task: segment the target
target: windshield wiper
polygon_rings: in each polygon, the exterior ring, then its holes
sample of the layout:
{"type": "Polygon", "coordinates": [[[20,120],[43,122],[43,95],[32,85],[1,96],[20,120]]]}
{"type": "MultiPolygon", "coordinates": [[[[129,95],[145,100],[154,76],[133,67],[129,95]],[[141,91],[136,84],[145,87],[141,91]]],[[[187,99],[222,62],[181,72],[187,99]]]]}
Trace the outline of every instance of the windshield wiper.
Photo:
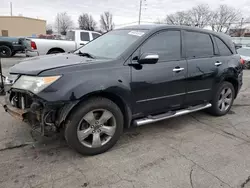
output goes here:
{"type": "Polygon", "coordinates": [[[84,53],[79,50],[79,52],[77,54],[80,56],[85,56],[89,58],[95,59],[95,58],[92,54],[86,53],[84,53]]]}

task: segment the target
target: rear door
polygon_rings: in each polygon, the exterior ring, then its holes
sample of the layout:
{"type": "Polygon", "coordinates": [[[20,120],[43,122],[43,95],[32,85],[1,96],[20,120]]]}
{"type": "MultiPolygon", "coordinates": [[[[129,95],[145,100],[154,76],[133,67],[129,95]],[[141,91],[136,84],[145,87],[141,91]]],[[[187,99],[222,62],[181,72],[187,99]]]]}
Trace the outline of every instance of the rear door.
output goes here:
{"type": "Polygon", "coordinates": [[[208,101],[211,99],[212,89],[218,70],[217,61],[215,55],[214,46],[212,38],[209,34],[191,31],[184,31],[184,36],[186,57],[188,64],[188,74],[187,91],[187,95],[185,100],[185,104],[193,104],[191,105],[197,104],[204,103],[204,101],[208,101]]]}
{"type": "Polygon", "coordinates": [[[169,110],[169,109],[178,108],[183,104],[185,95],[187,70],[187,63],[185,59],[181,55],[182,50],[181,46],[181,32],[177,30],[167,30],[165,31],[161,31],[157,33],[151,37],[133,54],[132,59],[134,59],[134,63],[138,65],[138,63],[136,60],[141,54],[146,53],[151,53],[159,55],[159,61],[155,64],[145,64],[138,67],[131,67],[132,75],[131,89],[136,101],[136,107],[135,112],[140,113],[142,112],[151,114],[152,113],[158,113],[169,110]]]}

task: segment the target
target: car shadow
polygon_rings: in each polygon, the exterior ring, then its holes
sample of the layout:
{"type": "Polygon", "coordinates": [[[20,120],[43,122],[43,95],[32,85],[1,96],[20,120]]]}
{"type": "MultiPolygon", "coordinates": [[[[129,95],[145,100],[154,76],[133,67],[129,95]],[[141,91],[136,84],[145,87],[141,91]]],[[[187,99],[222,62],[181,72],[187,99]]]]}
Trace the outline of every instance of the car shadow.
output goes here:
{"type": "MultiPolygon", "coordinates": [[[[192,126],[193,118],[189,115],[185,115],[178,118],[174,118],[166,120],[161,121],[156,123],[149,124],[139,127],[135,127],[125,128],[123,134],[116,145],[109,151],[111,152],[118,149],[129,147],[129,145],[134,143],[140,141],[146,142],[147,138],[157,137],[160,133],[167,132],[171,132],[172,135],[176,132],[180,132],[185,131],[187,127],[192,126]]],[[[33,133],[34,144],[31,149],[36,150],[36,156],[38,153],[40,157],[45,156],[54,156],[54,155],[67,157],[72,158],[72,156],[79,157],[84,157],[73,150],[69,148],[63,135],[63,132],[55,134],[51,137],[43,137],[36,133],[33,133]]],[[[194,114],[198,117],[205,113],[199,112],[194,114]]],[[[86,157],[88,156],[83,156],[86,157]]]]}

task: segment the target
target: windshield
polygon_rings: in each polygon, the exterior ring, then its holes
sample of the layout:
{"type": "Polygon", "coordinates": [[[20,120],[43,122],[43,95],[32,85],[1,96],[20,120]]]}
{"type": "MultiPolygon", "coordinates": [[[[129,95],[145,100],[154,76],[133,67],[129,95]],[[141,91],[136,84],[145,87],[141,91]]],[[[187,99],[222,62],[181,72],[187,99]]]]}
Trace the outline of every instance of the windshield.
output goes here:
{"type": "Polygon", "coordinates": [[[135,30],[114,30],[104,35],[99,37],[95,40],[89,43],[84,46],[76,51],[75,53],[79,53],[79,50],[83,53],[87,53],[92,55],[92,56],[111,59],[119,57],[121,54],[137,40],[144,35],[146,30],[139,30],[141,31],[135,30]]]}
{"type": "Polygon", "coordinates": [[[237,50],[238,54],[245,56],[250,56],[250,49],[246,48],[241,48],[237,50]]]}

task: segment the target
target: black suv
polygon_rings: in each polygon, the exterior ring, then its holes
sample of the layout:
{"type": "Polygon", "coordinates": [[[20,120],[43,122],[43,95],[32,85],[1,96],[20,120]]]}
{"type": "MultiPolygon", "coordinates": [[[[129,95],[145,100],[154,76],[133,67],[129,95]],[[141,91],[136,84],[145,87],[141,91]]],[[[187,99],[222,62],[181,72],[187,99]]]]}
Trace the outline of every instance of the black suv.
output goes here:
{"type": "Polygon", "coordinates": [[[242,65],[239,56],[236,52],[234,44],[228,36],[210,31],[190,27],[154,25],[155,26],[135,26],[114,30],[105,34],[72,53],[68,53],[39,57],[27,60],[11,68],[10,73],[14,82],[6,96],[8,102],[3,106],[7,112],[31,124],[34,129],[38,130],[44,135],[61,129],[65,131],[65,137],[69,145],[80,153],[90,155],[101,153],[109,149],[117,142],[125,127],[132,125],[138,126],[178,116],[200,110],[206,109],[215,116],[225,115],[230,109],[242,85],[242,65]]]}

